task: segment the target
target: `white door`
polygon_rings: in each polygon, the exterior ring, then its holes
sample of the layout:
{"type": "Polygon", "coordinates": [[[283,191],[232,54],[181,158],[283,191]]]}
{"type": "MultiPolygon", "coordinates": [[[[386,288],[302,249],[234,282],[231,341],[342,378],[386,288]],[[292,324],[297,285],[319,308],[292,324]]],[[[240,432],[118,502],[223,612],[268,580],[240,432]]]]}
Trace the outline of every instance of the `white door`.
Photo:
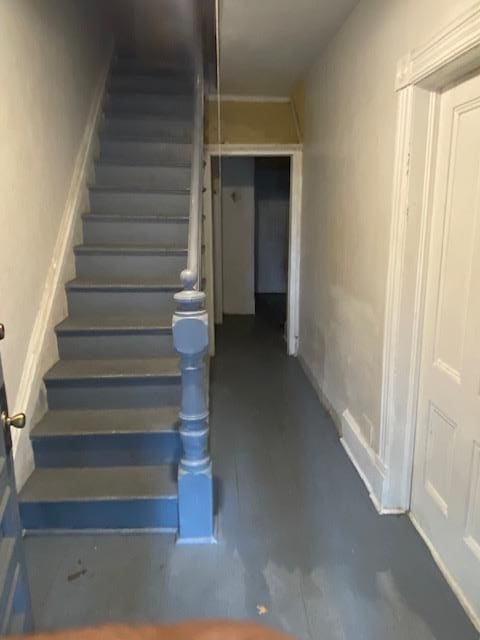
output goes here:
{"type": "Polygon", "coordinates": [[[440,559],[475,614],[480,616],[480,76],[476,76],[444,92],[441,98],[437,160],[431,230],[422,360],[411,506],[412,515],[439,555],[440,559]]]}

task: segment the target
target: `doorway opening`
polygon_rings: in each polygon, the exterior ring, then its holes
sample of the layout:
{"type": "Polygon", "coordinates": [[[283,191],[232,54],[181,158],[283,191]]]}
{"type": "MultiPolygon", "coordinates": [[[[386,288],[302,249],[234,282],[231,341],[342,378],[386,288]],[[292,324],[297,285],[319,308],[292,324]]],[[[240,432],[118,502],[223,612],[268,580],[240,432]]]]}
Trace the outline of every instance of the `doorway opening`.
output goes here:
{"type": "Polygon", "coordinates": [[[221,325],[224,315],[243,315],[256,316],[284,336],[289,354],[296,355],[298,332],[297,326],[300,190],[295,188],[301,168],[300,162],[290,153],[213,156],[211,162],[212,207],[215,323],[221,325]]]}
{"type": "Polygon", "coordinates": [[[265,157],[255,158],[254,177],[255,199],[255,239],[254,256],[255,278],[254,288],[255,296],[255,313],[286,334],[287,309],[289,225],[290,197],[290,157],[265,157]]]}

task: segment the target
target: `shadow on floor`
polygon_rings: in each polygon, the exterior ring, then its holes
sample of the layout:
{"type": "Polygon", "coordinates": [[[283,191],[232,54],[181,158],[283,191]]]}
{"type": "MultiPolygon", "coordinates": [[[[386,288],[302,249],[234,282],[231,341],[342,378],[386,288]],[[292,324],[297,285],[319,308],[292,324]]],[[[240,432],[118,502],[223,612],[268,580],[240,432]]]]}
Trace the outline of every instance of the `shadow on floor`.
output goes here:
{"type": "Polygon", "coordinates": [[[283,337],[264,316],[242,318],[231,316],[217,332],[217,352],[212,371],[212,450],[219,500],[218,545],[200,547],[174,547],[172,536],[148,535],[107,535],[32,537],[25,541],[37,629],[51,629],[113,621],[154,622],[196,617],[227,617],[255,619],[281,628],[302,639],[323,640],[453,640],[471,640],[479,638],[407,517],[377,515],[357,474],[340,445],[337,432],[295,359],[286,356],[283,337]]]}

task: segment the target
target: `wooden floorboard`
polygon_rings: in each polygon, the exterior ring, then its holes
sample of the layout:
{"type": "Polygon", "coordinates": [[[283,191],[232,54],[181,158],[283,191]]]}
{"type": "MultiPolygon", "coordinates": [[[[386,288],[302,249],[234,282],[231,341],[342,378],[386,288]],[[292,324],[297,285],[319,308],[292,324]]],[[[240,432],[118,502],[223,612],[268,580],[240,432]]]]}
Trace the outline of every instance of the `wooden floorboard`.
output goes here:
{"type": "Polygon", "coordinates": [[[230,317],[217,332],[217,354],[212,370],[212,447],[218,509],[218,545],[175,548],[172,535],[107,535],[32,537],[25,541],[37,629],[54,629],[113,621],[167,621],[196,617],[249,618],[284,629],[302,640],[453,640],[473,640],[479,638],[407,517],[377,515],[362,483],[341,446],[333,424],[295,359],[285,356],[286,344],[272,320],[230,317]]]}

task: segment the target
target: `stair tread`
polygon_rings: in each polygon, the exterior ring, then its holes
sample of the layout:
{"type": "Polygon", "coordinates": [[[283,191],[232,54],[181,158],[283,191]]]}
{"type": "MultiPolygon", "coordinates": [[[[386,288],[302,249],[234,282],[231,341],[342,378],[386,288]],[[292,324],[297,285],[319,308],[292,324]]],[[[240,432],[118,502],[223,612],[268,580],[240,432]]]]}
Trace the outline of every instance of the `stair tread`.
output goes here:
{"type": "Polygon", "coordinates": [[[179,168],[187,169],[191,167],[191,162],[183,162],[179,161],[177,162],[173,160],[166,162],[165,161],[161,162],[141,161],[135,162],[134,160],[128,159],[123,160],[120,158],[116,159],[102,158],[98,158],[95,162],[96,166],[126,167],[143,168],[163,168],[167,169],[174,168],[174,169],[179,168]]]}
{"type": "Polygon", "coordinates": [[[178,195],[188,196],[190,189],[188,188],[160,188],[136,186],[112,185],[93,185],[89,187],[90,191],[97,192],[105,192],[107,193],[112,192],[116,193],[153,194],[178,195]]]}
{"type": "Polygon", "coordinates": [[[156,408],[143,409],[59,410],[48,411],[32,430],[31,438],[37,438],[59,436],[81,436],[111,434],[123,434],[158,433],[176,431],[179,421],[179,406],[163,406],[156,408]]]}
{"type": "Polygon", "coordinates": [[[89,221],[100,222],[110,221],[115,222],[141,222],[178,223],[182,223],[184,224],[189,222],[189,216],[173,216],[149,214],[130,215],[118,214],[97,214],[94,212],[82,214],[82,218],[89,221]]]}
{"type": "Polygon", "coordinates": [[[103,132],[99,135],[102,139],[112,141],[127,142],[152,143],[156,144],[160,143],[175,146],[192,146],[192,143],[188,141],[177,140],[163,136],[132,134],[124,134],[109,132],[103,132]]]}
{"type": "Polygon", "coordinates": [[[99,378],[118,379],[172,377],[180,377],[179,362],[178,357],[160,357],[158,358],[143,358],[88,360],[59,360],[44,376],[45,382],[64,381],[94,380],[99,378]]]}
{"type": "Polygon", "coordinates": [[[106,119],[113,117],[117,117],[121,118],[130,114],[139,117],[160,117],[158,118],[167,117],[172,119],[176,118],[179,120],[187,118],[193,122],[193,109],[191,112],[181,111],[181,110],[174,116],[169,113],[171,112],[163,111],[153,111],[151,105],[139,104],[132,104],[128,107],[114,106],[111,104],[107,104],[104,109],[103,113],[106,119]]]}
{"type": "Polygon", "coordinates": [[[181,283],[177,280],[138,278],[114,278],[110,277],[106,278],[100,278],[76,278],[66,284],[67,289],[102,289],[106,288],[113,289],[124,289],[128,290],[132,288],[139,289],[148,289],[155,290],[160,289],[176,291],[181,289],[181,283]]]}
{"type": "Polygon", "coordinates": [[[188,100],[192,102],[192,110],[193,108],[193,90],[184,92],[176,90],[169,91],[156,90],[150,87],[142,89],[138,88],[131,89],[124,87],[116,87],[108,86],[107,95],[113,98],[118,96],[137,97],[141,98],[146,96],[157,97],[164,100],[165,96],[184,100],[188,100]]]}
{"type": "Polygon", "coordinates": [[[45,468],[36,468],[28,479],[19,496],[20,502],[51,502],[97,500],[112,500],[168,497],[177,498],[176,471],[176,465],[166,465],[149,466],[45,468]]]}
{"type": "Polygon", "coordinates": [[[174,68],[170,66],[156,66],[144,64],[138,64],[133,68],[118,67],[116,62],[111,68],[110,77],[115,76],[129,76],[142,77],[146,75],[148,76],[163,77],[190,80],[193,78],[191,71],[187,67],[181,68],[174,68]]]}
{"type": "Polygon", "coordinates": [[[80,316],[69,316],[56,327],[57,333],[63,333],[83,331],[110,331],[115,332],[121,330],[137,331],[146,330],[164,330],[171,331],[172,325],[172,319],[171,315],[163,317],[155,316],[128,316],[116,315],[112,316],[90,315],[84,315],[80,316]]]}
{"type": "Polygon", "coordinates": [[[181,74],[184,73],[191,73],[190,69],[186,64],[169,61],[168,62],[155,60],[154,61],[137,57],[126,52],[121,52],[116,54],[113,60],[112,69],[116,71],[129,70],[133,67],[135,69],[152,69],[161,72],[181,74]]]}
{"type": "Polygon", "coordinates": [[[105,244],[82,244],[74,247],[74,252],[78,254],[80,253],[89,254],[127,254],[167,255],[178,256],[186,255],[189,249],[182,247],[151,245],[127,245],[105,244]]]}
{"type": "Polygon", "coordinates": [[[128,112],[124,114],[117,112],[107,112],[105,115],[107,120],[154,120],[155,122],[162,121],[166,123],[177,122],[182,122],[192,124],[193,122],[193,113],[191,117],[175,111],[170,113],[156,114],[151,112],[147,112],[143,114],[138,112],[128,112]]]}

